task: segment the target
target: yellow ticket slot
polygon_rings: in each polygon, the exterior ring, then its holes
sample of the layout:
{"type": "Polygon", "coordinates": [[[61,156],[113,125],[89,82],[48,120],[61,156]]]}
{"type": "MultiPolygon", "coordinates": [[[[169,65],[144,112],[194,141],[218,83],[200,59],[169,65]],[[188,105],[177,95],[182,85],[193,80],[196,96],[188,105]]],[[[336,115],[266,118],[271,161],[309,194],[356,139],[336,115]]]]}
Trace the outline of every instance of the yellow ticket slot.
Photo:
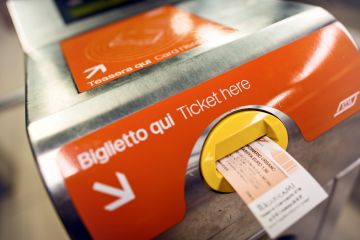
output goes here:
{"type": "Polygon", "coordinates": [[[203,177],[208,186],[214,190],[221,192],[233,192],[234,190],[221,174],[216,169],[216,161],[226,156],[240,148],[248,144],[265,135],[269,137],[283,148],[286,149],[288,144],[288,136],[287,131],[284,125],[277,117],[265,112],[252,110],[237,112],[228,116],[222,120],[212,129],[207,138],[203,147],[200,159],[200,166],[203,177]]]}

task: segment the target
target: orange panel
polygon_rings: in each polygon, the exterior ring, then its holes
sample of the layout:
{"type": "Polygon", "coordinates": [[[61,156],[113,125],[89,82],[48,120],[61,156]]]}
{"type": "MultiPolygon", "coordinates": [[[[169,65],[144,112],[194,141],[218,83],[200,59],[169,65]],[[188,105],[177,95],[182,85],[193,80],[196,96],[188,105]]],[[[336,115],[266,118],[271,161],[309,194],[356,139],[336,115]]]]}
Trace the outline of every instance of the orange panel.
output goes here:
{"type": "Polygon", "coordinates": [[[109,25],[72,38],[61,42],[61,47],[77,87],[80,92],[86,91],[129,74],[185,52],[203,44],[214,41],[229,33],[234,32],[235,30],[209,21],[171,6],[165,6],[109,25]]]}

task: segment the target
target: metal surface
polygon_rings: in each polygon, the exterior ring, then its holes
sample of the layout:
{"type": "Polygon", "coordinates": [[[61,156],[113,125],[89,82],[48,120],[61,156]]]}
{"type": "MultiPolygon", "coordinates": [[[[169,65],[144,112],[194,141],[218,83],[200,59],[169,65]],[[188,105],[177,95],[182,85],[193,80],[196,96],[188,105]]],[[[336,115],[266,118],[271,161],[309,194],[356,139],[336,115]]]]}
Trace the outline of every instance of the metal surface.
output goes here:
{"type": "MultiPolygon", "coordinates": [[[[78,236],[84,234],[77,232],[83,229],[64,187],[62,177],[58,171],[53,153],[44,153],[53,148],[57,148],[73,139],[153,103],[183,90],[265,53],[321,27],[333,21],[331,17],[321,10],[291,4],[287,5],[288,11],[284,11],[286,4],[275,2],[270,2],[260,11],[252,5],[242,11],[261,17],[262,21],[251,20],[256,25],[247,24],[242,21],[250,18],[239,19],[240,14],[236,13],[230,14],[232,22],[239,22],[248,26],[245,32],[241,30],[217,45],[229,43],[220,50],[213,46],[208,46],[200,48],[142,71],[142,79],[139,78],[140,73],[131,74],[128,78],[128,83],[121,86],[115,82],[82,94],[77,93],[61,55],[57,44],[49,46],[33,54],[28,65],[28,106],[29,120],[37,119],[55,112],[52,116],[46,117],[29,124],[29,133],[44,178],[58,211],[71,235],[78,236]],[[194,66],[203,67],[205,59],[209,59],[206,64],[219,67],[211,72],[198,71],[194,66]],[[323,18],[313,26],[312,30],[308,28],[312,13],[323,18]],[[242,55],[233,54],[235,48],[243,50],[242,55]],[[178,73],[178,65],[187,70],[182,74],[178,73]],[[274,23],[278,22],[277,26],[272,26],[259,32],[259,30],[274,23]],[[274,36],[264,44],[264,36],[274,36]],[[167,66],[167,71],[158,71],[163,65],[167,66]],[[50,59],[43,56],[39,53],[50,54],[50,59]],[[159,85],[155,85],[153,79],[160,79],[164,81],[156,81],[159,85]],[[47,100],[41,105],[35,102],[41,100],[47,100]],[[273,11],[267,14],[272,3],[273,11]],[[48,83],[49,71],[52,81],[48,83]],[[287,13],[279,18],[280,12],[287,13]],[[31,65],[34,57],[36,65],[31,65]],[[288,18],[287,14],[296,15],[288,18]],[[193,61],[182,61],[189,58],[193,61]],[[88,111],[91,107],[95,111],[88,111]],[[286,21],[278,21],[286,18],[286,21]],[[118,96],[124,96],[120,100],[118,96]],[[256,31],[256,34],[249,34],[256,31]],[[40,94],[44,98],[39,98],[40,94]],[[294,25],[298,25],[295,29],[294,25]]],[[[203,7],[201,13],[204,17],[217,16],[211,11],[220,7],[218,6],[208,7],[208,16],[203,7]]],[[[192,7],[197,10],[198,4],[189,2],[184,8],[193,12],[192,7]]],[[[216,209],[210,200],[208,209],[216,209]]],[[[228,222],[218,219],[218,223],[228,225],[228,222]]],[[[207,235],[202,234],[203,237],[217,233],[213,231],[207,235]]],[[[203,184],[201,180],[196,185],[203,184]]],[[[219,22],[231,26],[226,22],[219,22]]],[[[214,21],[223,18],[220,16],[214,21]]],[[[231,203],[227,197],[227,202],[231,203]]],[[[225,6],[221,6],[225,10],[225,6]]]]}
{"type": "MultiPolygon", "coordinates": [[[[86,134],[200,83],[293,41],[335,21],[333,17],[321,8],[280,1],[238,1],[234,0],[222,1],[183,1],[176,6],[217,22],[238,29],[238,31],[213,44],[200,47],[151,67],[123,77],[121,82],[115,81],[84,93],[78,94],[59,47],[57,41],[114,20],[145,10],[166,1],[155,1],[151,4],[143,3],[128,13],[128,8],[115,10],[100,16],[85,19],[70,25],[63,24],[58,13],[54,13],[54,5],[49,2],[37,1],[29,3],[25,1],[10,1],[9,6],[24,48],[28,52],[27,65],[27,109],[28,133],[43,179],[56,208],[72,238],[90,238],[76,211],[65,188],[55,157],[61,146],[86,134]],[[44,26],[37,32],[32,32],[43,20],[44,26]],[[44,21],[50,15],[55,21],[44,21]]],[[[255,238],[261,234],[260,227],[245,205],[241,203],[235,194],[220,194],[210,191],[203,182],[197,168],[198,157],[205,134],[200,139],[189,162],[186,181],[186,194],[188,210],[185,220],[158,238],[184,239],[198,239],[219,238],[224,239],[255,238]]],[[[327,182],[360,155],[360,150],[353,144],[360,141],[360,129],[356,128],[360,121],[360,115],[354,116],[319,138],[312,142],[305,142],[294,123],[285,115],[273,109],[256,106],[250,106],[273,113],[284,122],[289,132],[289,152],[323,184],[327,182]],[[343,150],[347,143],[347,152],[334,152],[334,145],[343,150]]]]}
{"type": "Polygon", "coordinates": [[[316,239],[321,240],[325,240],[330,238],[336,225],[339,216],[342,208],[348,199],[349,195],[350,195],[360,171],[360,158],[350,165],[338,174],[335,178],[335,185],[332,192],[332,196],[327,207],[327,211],[322,220],[322,225],[317,234],[316,239]]]}

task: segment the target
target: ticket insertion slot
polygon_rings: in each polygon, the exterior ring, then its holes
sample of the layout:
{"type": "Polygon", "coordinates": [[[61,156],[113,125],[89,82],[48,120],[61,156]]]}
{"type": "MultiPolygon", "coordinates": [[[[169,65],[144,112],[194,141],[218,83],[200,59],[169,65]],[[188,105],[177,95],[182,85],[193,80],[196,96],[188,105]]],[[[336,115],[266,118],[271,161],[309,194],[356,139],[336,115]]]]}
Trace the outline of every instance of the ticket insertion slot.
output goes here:
{"type": "Polygon", "coordinates": [[[200,165],[201,173],[205,181],[210,188],[216,191],[223,192],[234,192],[234,189],[216,169],[216,162],[226,156],[263,136],[267,136],[282,147],[284,149],[286,149],[288,144],[288,136],[286,128],[282,122],[276,117],[271,114],[265,112],[254,110],[243,110],[245,111],[236,112],[227,116],[218,123],[210,132],[204,144],[200,158],[200,165]]]}

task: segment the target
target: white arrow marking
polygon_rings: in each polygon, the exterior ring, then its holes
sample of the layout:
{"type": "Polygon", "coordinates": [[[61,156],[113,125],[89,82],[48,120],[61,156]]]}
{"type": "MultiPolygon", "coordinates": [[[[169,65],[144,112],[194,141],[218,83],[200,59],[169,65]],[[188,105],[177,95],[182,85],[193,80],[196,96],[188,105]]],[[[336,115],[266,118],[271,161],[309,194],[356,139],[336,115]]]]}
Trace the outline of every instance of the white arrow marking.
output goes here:
{"type": "Polygon", "coordinates": [[[100,70],[101,71],[104,73],[108,70],[107,69],[104,64],[100,64],[98,65],[97,65],[93,67],[89,68],[84,71],[84,73],[90,72],[86,78],[86,79],[90,79],[94,74],[100,70]]]}
{"type": "Polygon", "coordinates": [[[117,172],[115,173],[122,187],[122,189],[113,187],[102,183],[96,182],[93,185],[93,190],[106,194],[120,198],[115,201],[105,206],[105,210],[109,211],[113,211],[131,201],[135,199],[135,196],[129,184],[125,175],[121,173],[117,172]]]}

